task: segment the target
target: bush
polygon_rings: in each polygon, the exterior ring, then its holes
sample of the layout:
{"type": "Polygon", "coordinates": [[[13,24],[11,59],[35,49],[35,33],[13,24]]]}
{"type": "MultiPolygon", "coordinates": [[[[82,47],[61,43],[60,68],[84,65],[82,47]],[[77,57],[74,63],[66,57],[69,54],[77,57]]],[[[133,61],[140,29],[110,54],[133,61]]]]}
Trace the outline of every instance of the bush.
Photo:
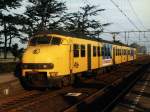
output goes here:
{"type": "Polygon", "coordinates": [[[0,63],[0,73],[3,73],[14,72],[16,64],[15,62],[10,62],[8,63],[0,63]]]}

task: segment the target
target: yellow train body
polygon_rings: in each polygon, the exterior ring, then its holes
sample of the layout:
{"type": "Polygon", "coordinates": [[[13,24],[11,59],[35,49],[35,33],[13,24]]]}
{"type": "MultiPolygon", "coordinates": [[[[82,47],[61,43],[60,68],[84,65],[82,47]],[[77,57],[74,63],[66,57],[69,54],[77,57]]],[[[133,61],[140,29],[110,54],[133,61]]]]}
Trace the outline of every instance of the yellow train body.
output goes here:
{"type": "Polygon", "coordinates": [[[101,41],[97,41],[88,39],[79,38],[68,36],[56,34],[41,34],[33,37],[29,42],[29,44],[24,54],[23,53],[22,64],[22,77],[24,78],[28,75],[34,75],[34,77],[38,74],[45,74],[48,79],[51,79],[59,77],[71,76],[75,74],[90,71],[99,69],[104,67],[122,63],[136,59],[136,49],[127,46],[119,45],[113,43],[109,43],[101,41]],[[47,44],[46,42],[48,41],[54,44],[47,44]],[[37,44],[38,42],[42,42],[42,44],[37,44]],[[46,38],[51,38],[47,41],[46,38]]]}

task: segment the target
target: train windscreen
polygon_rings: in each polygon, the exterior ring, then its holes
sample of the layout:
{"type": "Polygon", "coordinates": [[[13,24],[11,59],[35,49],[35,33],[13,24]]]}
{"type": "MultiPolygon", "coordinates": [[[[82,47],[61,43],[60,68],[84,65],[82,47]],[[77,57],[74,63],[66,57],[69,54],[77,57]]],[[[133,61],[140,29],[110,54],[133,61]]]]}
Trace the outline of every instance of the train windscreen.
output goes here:
{"type": "Polygon", "coordinates": [[[30,44],[28,45],[33,46],[41,44],[56,45],[62,44],[61,43],[61,39],[57,37],[45,36],[37,36],[39,37],[34,37],[30,40],[30,44]]]}

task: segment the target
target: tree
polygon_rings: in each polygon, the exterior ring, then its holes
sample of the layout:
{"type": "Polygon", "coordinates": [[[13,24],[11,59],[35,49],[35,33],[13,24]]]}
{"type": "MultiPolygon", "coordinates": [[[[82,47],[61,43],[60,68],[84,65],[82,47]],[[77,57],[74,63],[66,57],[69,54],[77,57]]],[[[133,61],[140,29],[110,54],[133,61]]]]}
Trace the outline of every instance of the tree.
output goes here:
{"type": "Polygon", "coordinates": [[[68,15],[65,15],[64,19],[66,20],[65,25],[65,30],[69,32],[82,34],[83,35],[91,36],[95,35],[93,36],[99,35],[99,33],[103,31],[103,26],[106,26],[110,24],[106,23],[108,24],[101,24],[97,19],[96,21],[96,17],[99,13],[100,12],[106,10],[104,9],[98,9],[98,7],[93,5],[92,6],[88,5],[83,6],[85,7],[81,7],[81,10],[77,12],[66,14],[68,15]]]}
{"type": "Polygon", "coordinates": [[[32,24],[31,24],[28,26],[24,28],[24,32],[25,30],[28,34],[33,35],[33,33],[38,32],[36,31],[48,29],[49,30],[59,28],[59,25],[62,20],[63,19],[59,19],[62,17],[63,13],[65,13],[66,7],[64,2],[59,2],[55,0],[28,0],[28,1],[33,4],[31,6],[27,6],[27,9],[25,13],[23,13],[27,16],[28,20],[30,20],[32,24]]]}
{"type": "Polygon", "coordinates": [[[138,53],[145,54],[146,54],[147,50],[145,46],[138,45],[137,43],[133,43],[129,46],[136,48],[138,52],[138,53]]]}
{"type": "MultiPolygon", "coordinates": [[[[11,34],[9,28],[11,24],[11,27],[14,23],[13,19],[14,20],[16,21],[17,20],[13,18],[17,18],[9,14],[4,13],[6,12],[9,13],[9,9],[15,8],[14,9],[22,5],[19,3],[23,0],[8,0],[10,1],[6,0],[0,0],[0,24],[2,27],[3,28],[0,32],[1,39],[3,35],[4,37],[4,58],[7,58],[7,50],[8,36],[11,34]]],[[[10,38],[11,40],[11,37],[10,38]]]]}
{"type": "Polygon", "coordinates": [[[12,44],[11,52],[15,58],[14,59],[15,62],[17,58],[21,59],[24,49],[22,48],[19,49],[18,44],[14,44],[13,46],[12,44]]]}

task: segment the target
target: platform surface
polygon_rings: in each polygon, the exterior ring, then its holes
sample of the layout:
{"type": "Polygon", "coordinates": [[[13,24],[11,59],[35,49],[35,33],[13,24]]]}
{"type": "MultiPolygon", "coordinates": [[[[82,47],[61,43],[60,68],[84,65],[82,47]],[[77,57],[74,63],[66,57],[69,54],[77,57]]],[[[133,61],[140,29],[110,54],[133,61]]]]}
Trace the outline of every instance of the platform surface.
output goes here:
{"type": "Polygon", "coordinates": [[[0,76],[0,84],[7,82],[12,81],[18,78],[14,76],[13,73],[1,73],[0,76]]]}

